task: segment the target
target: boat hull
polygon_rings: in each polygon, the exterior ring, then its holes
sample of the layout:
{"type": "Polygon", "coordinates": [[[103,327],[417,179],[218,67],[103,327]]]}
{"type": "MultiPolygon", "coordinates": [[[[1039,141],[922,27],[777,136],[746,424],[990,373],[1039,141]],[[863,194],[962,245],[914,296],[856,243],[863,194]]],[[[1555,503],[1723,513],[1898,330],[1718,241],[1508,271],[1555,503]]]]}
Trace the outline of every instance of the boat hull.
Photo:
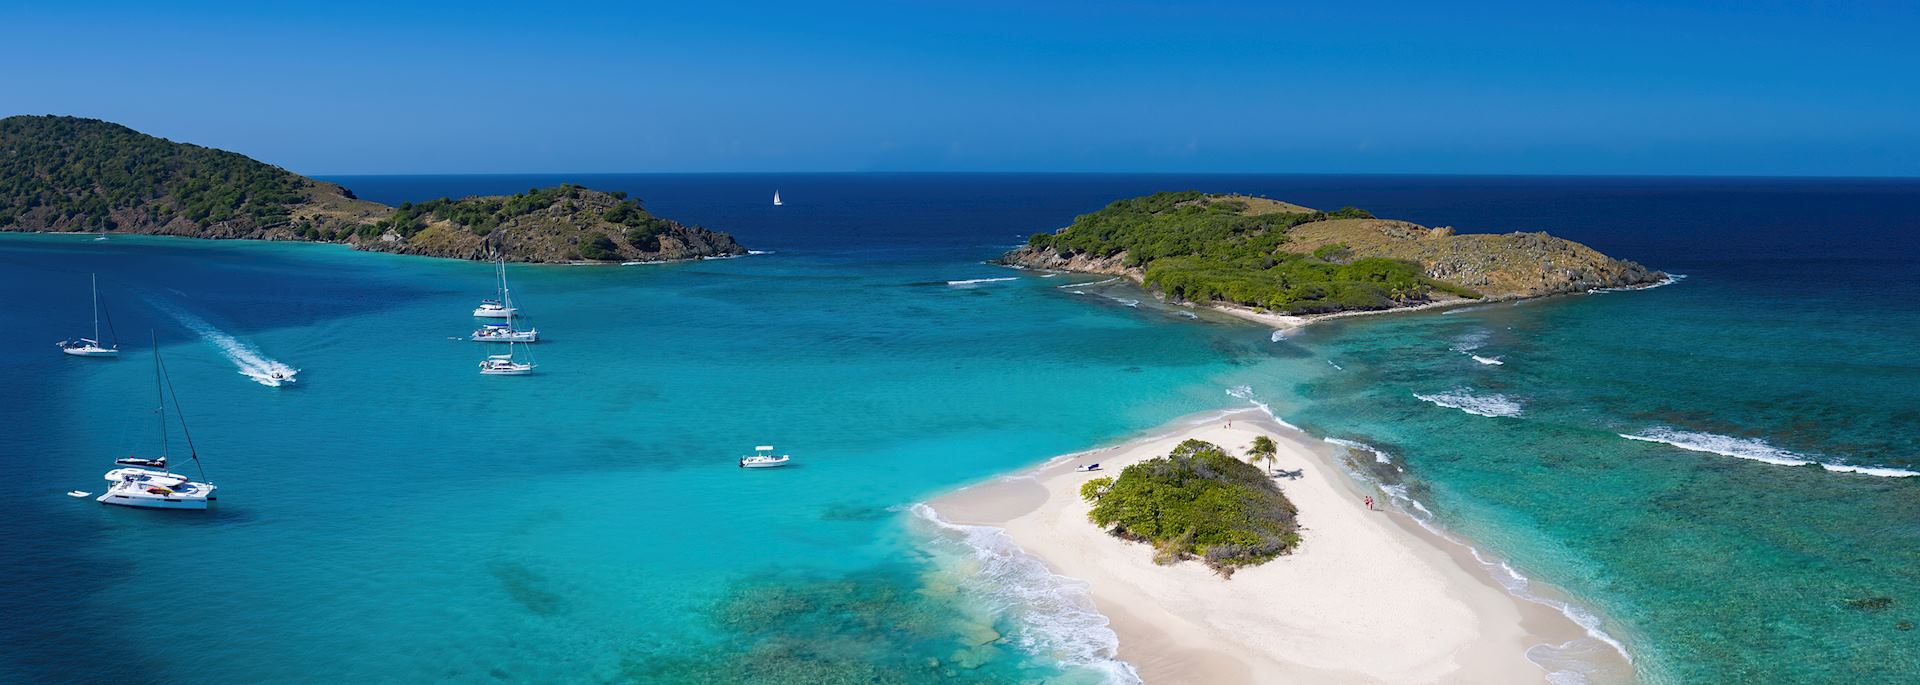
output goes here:
{"type": "Polygon", "coordinates": [[[499,342],[532,343],[538,341],[538,333],[534,331],[521,331],[505,335],[484,335],[477,333],[471,335],[470,340],[477,342],[499,342]]]}
{"type": "Polygon", "coordinates": [[[130,495],[111,491],[98,497],[96,501],[106,504],[136,508],[192,510],[205,510],[209,508],[210,498],[168,498],[160,496],[142,495],[130,495]]]}
{"type": "Polygon", "coordinates": [[[477,318],[507,318],[518,311],[509,309],[500,309],[478,308],[473,311],[473,316],[477,318]]]}
{"type": "Polygon", "coordinates": [[[88,347],[83,348],[62,348],[63,352],[68,355],[81,357],[117,358],[120,352],[116,349],[88,347]]]}

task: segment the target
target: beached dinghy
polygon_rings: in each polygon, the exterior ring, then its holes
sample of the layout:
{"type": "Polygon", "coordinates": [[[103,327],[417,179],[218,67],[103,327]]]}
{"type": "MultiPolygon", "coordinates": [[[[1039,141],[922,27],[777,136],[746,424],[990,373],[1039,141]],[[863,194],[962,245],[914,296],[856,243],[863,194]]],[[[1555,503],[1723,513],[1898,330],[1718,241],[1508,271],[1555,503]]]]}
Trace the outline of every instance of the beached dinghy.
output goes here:
{"type": "Polygon", "coordinates": [[[774,447],[769,445],[755,447],[756,454],[741,457],[739,461],[739,468],[769,468],[786,466],[790,461],[790,455],[780,455],[776,456],[772,454],[774,447]]]}
{"type": "Polygon", "coordinates": [[[1080,472],[1089,472],[1101,470],[1101,465],[1098,463],[1093,463],[1091,464],[1083,465],[1076,467],[1075,471],[1080,472]]]}

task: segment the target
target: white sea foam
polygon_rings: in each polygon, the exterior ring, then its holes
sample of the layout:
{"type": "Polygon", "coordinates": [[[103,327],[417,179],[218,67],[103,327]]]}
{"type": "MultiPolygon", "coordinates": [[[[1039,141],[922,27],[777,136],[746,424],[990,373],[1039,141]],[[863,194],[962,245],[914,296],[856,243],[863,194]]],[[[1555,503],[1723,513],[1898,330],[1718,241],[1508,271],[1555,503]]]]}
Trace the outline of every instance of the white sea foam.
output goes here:
{"type": "Polygon", "coordinates": [[[970,286],[988,283],[997,282],[1013,281],[1018,279],[1015,277],[999,277],[995,278],[982,278],[962,280],[950,280],[945,283],[950,286],[970,286]]]}
{"type": "Polygon", "coordinates": [[[164,301],[149,299],[151,304],[170,315],[209,342],[235,365],[241,374],[246,375],[262,385],[278,386],[282,383],[273,376],[278,373],[282,378],[294,376],[299,370],[284,363],[268,358],[253,346],[237,339],[214,326],[199,316],[164,301]]]}
{"type": "Polygon", "coordinates": [[[1197,319],[1199,318],[1197,314],[1191,311],[1183,310],[1179,310],[1175,312],[1176,315],[1191,319],[1197,319]]]}
{"type": "Polygon", "coordinates": [[[765,255],[774,254],[776,251],[768,250],[750,250],[746,253],[749,255],[765,255]]]}
{"type": "Polygon", "coordinates": [[[1372,454],[1377,462],[1383,464],[1393,464],[1391,456],[1379,449],[1367,444],[1355,441],[1329,437],[1323,438],[1325,442],[1355,450],[1363,451],[1372,454]]]}
{"type": "Polygon", "coordinates": [[[1475,361],[1485,365],[1504,365],[1503,361],[1496,357],[1488,357],[1470,354],[1469,356],[1475,361]]]}
{"type": "Polygon", "coordinates": [[[1140,301],[1136,299],[1121,298],[1115,297],[1108,298],[1125,306],[1132,307],[1138,307],[1140,301]]]}
{"type": "Polygon", "coordinates": [[[1451,348],[1466,354],[1485,346],[1492,334],[1492,330],[1482,329],[1477,329],[1460,337],[1451,348]]]}
{"type": "Polygon", "coordinates": [[[1589,289],[1588,292],[1594,294],[1603,293],[1648,290],[1673,284],[1688,277],[1686,274],[1668,274],[1666,277],[1655,283],[1646,285],[1589,289]]]}
{"type": "Polygon", "coordinates": [[[1011,637],[1014,644],[1031,654],[1051,657],[1065,664],[1085,668],[1102,674],[1106,683],[1131,684],[1142,682],[1133,666],[1117,659],[1118,637],[1109,625],[1109,620],[1095,609],[1084,581],[1052,573],[1042,561],[1024,552],[1002,528],[956,524],[943,520],[930,506],[914,504],[912,512],[970,550],[978,569],[966,575],[965,590],[988,601],[994,614],[1014,620],[1020,627],[1011,637]]]}
{"type": "Polygon", "coordinates": [[[1270,335],[1270,342],[1276,343],[1281,342],[1287,339],[1287,337],[1284,330],[1275,329],[1277,330],[1272,331],[1270,335]]]}
{"type": "Polygon", "coordinates": [[[1089,282],[1073,283],[1057,286],[1055,288],[1067,288],[1088,287],[1106,284],[1121,280],[1122,277],[1113,277],[1107,279],[1089,282]]]}
{"type": "Polygon", "coordinates": [[[1783,466],[1802,466],[1817,464],[1827,471],[1860,474],[1881,477],[1905,477],[1920,476],[1920,472],[1898,468],[1859,466],[1832,462],[1782,449],[1757,438],[1741,438],[1705,432],[1686,431],[1660,426],[1633,434],[1619,434],[1623,438],[1639,441],[1661,443],[1686,450],[1709,453],[1783,466]]]}
{"type": "Polygon", "coordinates": [[[1457,409],[1471,414],[1488,417],[1516,417],[1521,415],[1523,410],[1518,402],[1503,395],[1496,394],[1476,396],[1463,389],[1456,389],[1441,393],[1429,394],[1414,393],[1415,397],[1439,406],[1457,409]]]}

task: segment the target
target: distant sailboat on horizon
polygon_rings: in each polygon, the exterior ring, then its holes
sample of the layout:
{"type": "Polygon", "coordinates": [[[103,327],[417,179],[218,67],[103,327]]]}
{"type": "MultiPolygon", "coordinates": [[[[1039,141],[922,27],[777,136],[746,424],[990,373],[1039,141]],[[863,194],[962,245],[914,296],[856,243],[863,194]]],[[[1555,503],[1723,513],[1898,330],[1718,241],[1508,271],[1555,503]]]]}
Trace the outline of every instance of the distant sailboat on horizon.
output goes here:
{"type": "Polygon", "coordinates": [[[783,204],[778,191],[776,190],[774,193],[772,203],[775,206],[780,206],[783,204]]]}

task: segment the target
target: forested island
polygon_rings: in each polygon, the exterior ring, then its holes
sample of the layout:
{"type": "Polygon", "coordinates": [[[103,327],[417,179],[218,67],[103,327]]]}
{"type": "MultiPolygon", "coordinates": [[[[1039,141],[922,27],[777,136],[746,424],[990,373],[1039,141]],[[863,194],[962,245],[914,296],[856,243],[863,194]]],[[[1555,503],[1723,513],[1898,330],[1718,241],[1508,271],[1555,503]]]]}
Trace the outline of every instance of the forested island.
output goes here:
{"type": "Polygon", "coordinates": [[[340,185],[308,178],[236,153],[166,140],[106,121],[62,116],[16,116],[0,119],[0,230],[121,233],[342,243],[358,249],[451,258],[546,262],[663,261],[746,254],[730,235],[653,216],[635,198],[564,184],[507,196],[444,198],[394,207],[361,199],[340,185]]]}
{"type": "Polygon", "coordinates": [[[1165,192],[1115,202],[1053,233],[1034,233],[1027,245],[1003,255],[1000,262],[1021,267],[1125,275],[1173,301],[1238,306],[1294,315],[1400,308],[1448,301],[1521,298],[1602,288],[1644,286],[1660,282],[1666,275],[1633,262],[1613,259],[1581,244],[1540,233],[1457,234],[1450,228],[1429,228],[1407,222],[1380,219],[1356,207],[1322,211],[1265,198],[1188,192],[1165,192]]]}

